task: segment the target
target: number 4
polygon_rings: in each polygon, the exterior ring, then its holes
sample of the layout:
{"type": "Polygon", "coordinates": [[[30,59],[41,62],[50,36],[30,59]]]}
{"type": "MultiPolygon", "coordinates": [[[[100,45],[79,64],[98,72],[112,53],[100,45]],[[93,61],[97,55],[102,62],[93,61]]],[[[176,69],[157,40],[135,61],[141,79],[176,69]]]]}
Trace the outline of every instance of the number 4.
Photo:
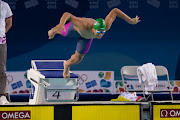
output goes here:
{"type": "Polygon", "coordinates": [[[51,96],[56,97],[57,97],[57,99],[61,96],[60,93],[60,91],[57,91],[51,96]]]}

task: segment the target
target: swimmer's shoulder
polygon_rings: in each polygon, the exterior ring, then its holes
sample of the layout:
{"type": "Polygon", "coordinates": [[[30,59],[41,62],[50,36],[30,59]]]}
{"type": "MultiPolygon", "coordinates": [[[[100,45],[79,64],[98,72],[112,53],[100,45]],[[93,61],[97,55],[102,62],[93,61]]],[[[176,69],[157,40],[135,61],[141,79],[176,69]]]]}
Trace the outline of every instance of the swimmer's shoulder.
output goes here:
{"type": "Polygon", "coordinates": [[[95,20],[91,18],[81,18],[81,19],[84,24],[86,28],[87,29],[92,28],[92,27],[94,24],[95,20]]]}
{"type": "Polygon", "coordinates": [[[87,18],[83,17],[79,19],[84,20],[88,22],[95,22],[95,19],[91,18],[87,18]]]}

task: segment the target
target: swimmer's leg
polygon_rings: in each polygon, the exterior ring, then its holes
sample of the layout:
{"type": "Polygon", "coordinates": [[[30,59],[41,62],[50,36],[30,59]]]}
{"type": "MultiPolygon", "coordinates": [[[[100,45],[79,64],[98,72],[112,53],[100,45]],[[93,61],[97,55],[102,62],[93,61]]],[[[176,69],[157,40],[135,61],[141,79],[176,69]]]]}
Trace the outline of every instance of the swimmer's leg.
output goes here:
{"type": "Polygon", "coordinates": [[[76,64],[80,63],[89,50],[92,42],[93,40],[94,39],[87,40],[89,39],[79,38],[78,40],[76,49],[75,54],[72,55],[70,59],[64,62],[64,66],[63,77],[65,78],[69,78],[70,76],[70,71],[69,73],[70,69],[70,66],[76,64]]]}
{"type": "Polygon", "coordinates": [[[63,77],[65,78],[69,78],[70,76],[70,71],[69,73],[70,69],[70,66],[76,64],[80,63],[85,55],[86,54],[81,54],[76,51],[75,50],[75,54],[72,55],[70,59],[64,62],[64,66],[63,77]]]}
{"type": "Polygon", "coordinates": [[[48,31],[48,33],[49,39],[53,39],[56,34],[59,34],[65,36],[67,35],[69,27],[71,26],[71,23],[70,22],[64,25],[64,30],[59,30],[58,28],[59,24],[55,26],[55,27],[48,31]]]}

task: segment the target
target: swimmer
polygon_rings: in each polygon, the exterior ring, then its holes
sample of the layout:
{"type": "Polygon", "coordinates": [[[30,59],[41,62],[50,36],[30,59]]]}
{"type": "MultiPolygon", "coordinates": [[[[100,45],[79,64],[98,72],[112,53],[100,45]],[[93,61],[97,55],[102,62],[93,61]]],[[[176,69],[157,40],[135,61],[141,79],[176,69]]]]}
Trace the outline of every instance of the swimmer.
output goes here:
{"type": "Polygon", "coordinates": [[[75,54],[72,55],[70,59],[64,62],[64,66],[63,77],[65,78],[69,78],[70,76],[70,66],[76,64],[77,64],[82,61],[82,60],[89,50],[92,43],[93,39],[98,38],[96,39],[101,39],[105,33],[109,30],[116,17],[118,17],[126,21],[127,23],[132,24],[136,24],[140,21],[138,16],[134,17],[136,18],[131,18],[119,9],[117,8],[115,8],[110,11],[110,13],[106,16],[105,20],[101,18],[95,19],[97,20],[90,18],[83,18],[77,17],[71,14],[72,13],[65,12],[62,16],[59,23],[55,27],[48,31],[48,33],[49,39],[53,39],[56,34],[59,34],[66,37],[74,37],[78,38],[75,54]],[[71,21],[70,22],[66,24],[67,21],[71,21]]]}

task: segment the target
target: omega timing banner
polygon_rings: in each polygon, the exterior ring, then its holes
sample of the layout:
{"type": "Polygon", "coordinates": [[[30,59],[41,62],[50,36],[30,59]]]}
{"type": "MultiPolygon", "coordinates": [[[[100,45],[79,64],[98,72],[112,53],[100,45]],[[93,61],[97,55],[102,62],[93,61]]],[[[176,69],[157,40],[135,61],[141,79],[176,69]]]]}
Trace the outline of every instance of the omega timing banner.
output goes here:
{"type": "Polygon", "coordinates": [[[94,105],[90,104],[76,104],[78,105],[72,104],[62,104],[51,106],[35,105],[37,106],[27,106],[23,105],[15,106],[9,106],[9,105],[5,107],[4,106],[0,106],[0,120],[22,120],[20,119],[27,120],[139,120],[141,119],[140,112],[140,105],[131,104],[127,105],[109,105],[105,105],[101,103],[98,105],[99,104],[94,105]]]}
{"type": "Polygon", "coordinates": [[[174,104],[170,105],[153,105],[153,120],[180,120],[180,105],[174,104]]]}

